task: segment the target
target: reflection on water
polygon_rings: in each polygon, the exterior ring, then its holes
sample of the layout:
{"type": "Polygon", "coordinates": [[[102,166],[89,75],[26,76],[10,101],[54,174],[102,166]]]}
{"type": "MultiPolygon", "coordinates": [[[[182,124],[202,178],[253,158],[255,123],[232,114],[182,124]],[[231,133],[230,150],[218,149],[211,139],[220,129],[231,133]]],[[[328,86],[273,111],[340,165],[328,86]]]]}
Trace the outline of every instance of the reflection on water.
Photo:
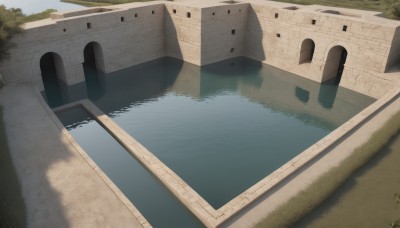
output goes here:
{"type": "Polygon", "coordinates": [[[213,206],[218,208],[276,169],[342,124],[374,101],[373,99],[340,87],[325,86],[260,63],[244,58],[232,59],[203,67],[199,67],[170,58],[164,58],[103,76],[97,76],[95,71],[86,70],[87,82],[64,89],[63,103],[88,97],[105,113],[158,157],[180,176],[213,206]],[[92,81],[91,77],[98,79],[92,81]]]}

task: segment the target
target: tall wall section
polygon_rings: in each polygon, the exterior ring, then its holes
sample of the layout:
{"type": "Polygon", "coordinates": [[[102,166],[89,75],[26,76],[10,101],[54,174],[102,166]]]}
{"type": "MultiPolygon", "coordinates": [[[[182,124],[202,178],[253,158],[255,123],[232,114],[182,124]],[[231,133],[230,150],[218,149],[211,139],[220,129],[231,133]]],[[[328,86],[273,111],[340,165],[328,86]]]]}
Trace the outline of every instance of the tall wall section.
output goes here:
{"type": "Polygon", "coordinates": [[[380,96],[386,92],[386,88],[390,87],[390,78],[383,77],[388,60],[388,56],[396,29],[399,23],[383,23],[390,20],[379,19],[373,20],[365,20],[366,15],[361,15],[362,11],[356,11],[348,9],[341,9],[318,6],[295,6],[288,4],[265,2],[260,3],[256,2],[251,4],[247,26],[246,56],[299,75],[320,82],[324,81],[323,75],[325,67],[329,67],[328,53],[334,46],[341,46],[347,50],[348,54],[340,85],[373,96],[380,96]],[[311,62],[299,64],[302,42],[307,39],[311,39],[315,44],[314,56],[311,62]]]}
{"type": "Polygon", "coordinates": [[[384,72],[400,71],[397,66],[400,62],[400,22],[380,18],[373,12],[318,6],[303,6],[262,0],[224,1],[209,0],[199,1],[158,1],[142,3],[134,3],[53,14],[51,19],[26,24],[25,33],[12,40],[18,45],[11,50],[11,58],[0,64],[0,72],[7,82],[41,82],[40,60],[45,53],[52,52],[59,56],[58,65],[62,65],[65,72],[60,74],[59,79],[65,83],[71,85],[84,81],[83,66],[83,50],[89,42],[96,42],[101,51],[96,52],[102,59],[101,69],[107,73],[119,70],[164,56],[171,56],[200,66],[237,56],[245,56],[318,82],[322,82],[330,78],[329,72],[337,71],[337,63],[333,63],[332,56],[339,56],[342,49],[348,52],[340,85],[374,97],[382,96],[387,90],[399,85],[400,79],[384,72]],[[305,62],[310,55],[310,43],[314,45],[312,58],[305,62]]]}
{"type": "Polygon", "coordinates": [[[0,72],[4,75],[6,82],[37,82],[41,85],[41,77],[40,60],[44,54],[51,52],[61,57],[62,63],[66,77],[59,79],[70,85],[85,81],[82,64],[84,60],[83,50],[88,43],[93,42],[98,43],[101,49],[101,56],[96,56],[104,62],[103,70],[107,73],[165,56],[164,41],[164,4],[147,3],[139,6],[119,8],[111,6],[108,10],[97,8],[75,12],[75,14],[60,14],[56,20],[49,19],[27,24],[23,34],[16,37],[12,41],[18,45],[10,51],[11,58],[1,63],[0,72]]]}

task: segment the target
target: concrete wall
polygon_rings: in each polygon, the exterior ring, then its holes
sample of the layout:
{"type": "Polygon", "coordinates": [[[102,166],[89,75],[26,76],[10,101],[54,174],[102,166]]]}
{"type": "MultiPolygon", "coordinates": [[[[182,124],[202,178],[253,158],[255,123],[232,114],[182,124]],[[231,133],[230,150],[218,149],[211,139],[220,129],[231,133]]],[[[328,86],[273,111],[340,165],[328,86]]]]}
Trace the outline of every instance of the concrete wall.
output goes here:
{"type": "Polygon", "coordinates": [[[373,12],[318,6],[304,6],[267,1],[249,0],[238,3],[207,0],[201,1],[185,1],[134,3],[62,13],[56,13],[49,19],[25,25],[25,33],[12,40],[18,45],[10,51],[12,58],[0,64],[0,71],[6,82],[33,82],[41,84],[40,58],[47,52],[57,53],[61,57],[66,77],[63,81],[69,85],[84,81],[82,65],[84,47],[91,41],[97,42],[101,49],[105,72],[112,72],[164,56],[171,56],[200,66],[237,56],[245,56],[318,82],[324,81],[323,74],[326,67],[331,68],[333,76],[336,66],[327,62],[329,51],[338,45],[346,49],[348,54],[340,85],[374,97],[380,97],[389,90],[399,85],[399,79],[385,74],[400,62],[400,22],[380,18],[373,12]],[[301,62],[300,57],[302,41],[310,39],[316,44],[312,61],[301,62]]]}

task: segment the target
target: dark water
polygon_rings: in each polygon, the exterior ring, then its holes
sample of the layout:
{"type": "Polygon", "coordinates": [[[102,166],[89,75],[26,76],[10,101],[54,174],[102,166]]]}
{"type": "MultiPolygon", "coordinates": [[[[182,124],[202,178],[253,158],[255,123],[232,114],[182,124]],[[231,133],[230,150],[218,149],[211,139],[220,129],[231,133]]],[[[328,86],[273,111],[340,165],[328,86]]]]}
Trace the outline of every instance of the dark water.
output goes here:
{"type": "Polygon", "coordinates": [[[111,136],[81,108],[77,108],[66,111],[57,113],[57,116],[66,127],[78,143],[107,175],[133,203],[150,223],[155,227],[202,227],[201,223],[182,205],[177,201],[173,195],[158,182],[154,176],[153,176],[111,136]]]}
{"type": "MultiPolygon", "coordinates": [[[[172,169],[215,208],[220,207],[275,170],[345,122],[374,101],[372,98],[335,86],[319,84],[266,65],[244,58],[238,58],[202,67],[168,58],[164,58],[104,76],[88,69],[86,83],[63,89],[58,98],[51,102],[53,106],[88,97],[104,112],[172,169]]],[[[125,176],[121,174],[112,178],[116,183],[125,176]]],[[[90,133],[80,134],[81,141],[90,136],[90,133]]],[[[77,130],[86,128],[84,124],[80,124],[77,130]]],[[[107,162],[120,166],[110,158],[107,162]]]]}

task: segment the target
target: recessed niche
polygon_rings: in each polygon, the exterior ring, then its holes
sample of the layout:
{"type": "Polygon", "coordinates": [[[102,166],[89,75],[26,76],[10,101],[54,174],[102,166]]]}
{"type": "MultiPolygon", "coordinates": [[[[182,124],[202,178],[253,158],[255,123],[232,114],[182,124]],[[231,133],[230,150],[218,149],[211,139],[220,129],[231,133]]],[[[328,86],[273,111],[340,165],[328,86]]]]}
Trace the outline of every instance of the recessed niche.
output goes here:
{"type": "Polygon", "coordinates": [[[289,6],[291,7],[287,7],[283,9],[292,10],[296,10],[300,8],[293,6],[289,6]]]}

